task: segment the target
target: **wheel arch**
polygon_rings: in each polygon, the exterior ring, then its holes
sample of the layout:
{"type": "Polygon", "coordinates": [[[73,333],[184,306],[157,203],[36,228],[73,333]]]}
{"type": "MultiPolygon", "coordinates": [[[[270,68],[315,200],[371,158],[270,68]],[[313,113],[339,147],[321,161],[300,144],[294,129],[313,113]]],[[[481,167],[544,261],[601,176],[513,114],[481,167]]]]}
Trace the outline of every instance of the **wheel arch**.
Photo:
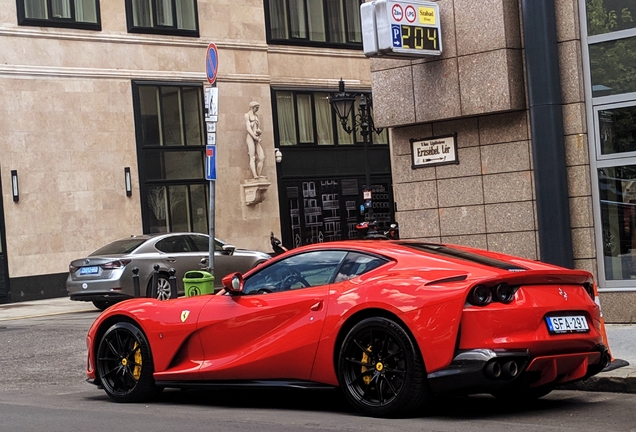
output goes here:
{"type": "Polygon", "coordinates": [[[334,345],[332,362],[333,362],[334,371],[338,371],[338,359],[341,345],[349,332],[355,325],[368,318],[372,318],[376,317],[385,318],[395,322],[397,324],[405,331],[411,340],[424,365],[424,369],[426,372],[426,363],[417,340],[409,328],[399,316],[385,309],[379,308],[367,308],[359,311],[350,316],[343,324],[339,331],[334,345]]]}

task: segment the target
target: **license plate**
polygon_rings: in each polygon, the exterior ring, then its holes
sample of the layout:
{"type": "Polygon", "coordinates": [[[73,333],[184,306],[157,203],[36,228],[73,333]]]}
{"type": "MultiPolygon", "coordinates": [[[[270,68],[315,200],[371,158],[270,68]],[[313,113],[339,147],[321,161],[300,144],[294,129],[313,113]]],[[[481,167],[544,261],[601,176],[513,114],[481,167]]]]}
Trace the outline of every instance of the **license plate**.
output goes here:
{"type": "Polygon", "coordinates": [[[99,271],[99,267],[97,266],[92,266],[88,267],[81,267],[80,270],[80,275],[97,274],[99,271]]]}
{"type": "Polygon", "coordinates": [[[586,332],[590,331],[586,318],[583,316],[560,316],[556,317],[545,317],[548,329],[551,334],[571,333],[586,332]]]}

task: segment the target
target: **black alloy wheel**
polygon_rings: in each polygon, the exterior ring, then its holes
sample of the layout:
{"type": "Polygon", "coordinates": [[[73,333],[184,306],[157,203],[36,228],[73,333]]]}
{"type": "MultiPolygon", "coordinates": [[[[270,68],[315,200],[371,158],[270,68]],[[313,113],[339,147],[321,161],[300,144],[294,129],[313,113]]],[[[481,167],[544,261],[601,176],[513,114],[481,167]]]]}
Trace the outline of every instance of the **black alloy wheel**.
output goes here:
{"type": "Polygon", "coordinates": [[[134,324],[127,322],[120,322],[111,326],[102,337],[97,350],[96,369],[97,378],[108,395],[117,402],[138,402],[150,399],[162,390],[155,385],[153,377],[153,362],[148,342],[141,330],[134,324]]]}
{"type": "Polygon", "coordinates": [[[346,336],[340,350],[338,365],[338,379],[343,392],[350,403],[363,414],[378,417],[393,417],[413,411],[421,406],[427,399],[430,393],[425,377],[425,370],[422,358],[410,337],[400,325],[386,318],[376,317],[366,319],[355,325],[346,336]]]}

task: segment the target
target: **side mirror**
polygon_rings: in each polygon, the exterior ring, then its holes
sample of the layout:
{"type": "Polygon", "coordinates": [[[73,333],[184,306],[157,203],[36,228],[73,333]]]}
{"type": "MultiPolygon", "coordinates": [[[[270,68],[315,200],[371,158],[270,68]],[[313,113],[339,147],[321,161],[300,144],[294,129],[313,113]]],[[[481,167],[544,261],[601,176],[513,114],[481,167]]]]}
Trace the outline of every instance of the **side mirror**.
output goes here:
{"type": "Polygon", "coordinates": [[[222,279],[222,284],[228,293],[233,294],[240,294],[243,290],[244,282],[243,278],[241,274],[237,272],[238,273],[233,273],[226,276],[222,279]]]}
{"type": "Polygon", "coordinates": [[[226,244],[222,246],[222,248],[223,252],[229,255],[233,255],[234,251],[235,253],[236,248],[234,245],[226,244]]]}

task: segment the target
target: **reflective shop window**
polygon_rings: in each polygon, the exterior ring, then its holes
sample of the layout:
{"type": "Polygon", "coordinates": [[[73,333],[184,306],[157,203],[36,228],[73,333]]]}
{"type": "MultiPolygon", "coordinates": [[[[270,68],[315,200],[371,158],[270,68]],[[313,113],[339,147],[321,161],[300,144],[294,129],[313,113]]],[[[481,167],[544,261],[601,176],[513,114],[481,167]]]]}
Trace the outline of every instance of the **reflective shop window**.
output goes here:
{"type": "Polygon", "coordinates": [[[636,37],[627,38],[589,45],[590,64],[593,96],[597,97],[627,93],[636,92],[636,37]]]}
{"type": "Polygon", "coordinates": [[[605,268],[605,276],[607,280],[617,280],[636,279],[636,165],[630,165],[599,169],[598,172],[601,212],[603,249],[605,268]]]}
{"type": "Polygon", "coordinates": [[[632,0],[586,0],[587,21],[588,33],[589,36],[613,32],[632,28],[636,27],[636,3],[632,0]]]}
{"type": "Polygon", "coordinates": [[[208,231],[208,188],[204,173],[203,91],[201,86],[189,85],[156,85],[148,83],[133,83],[133,91],[135,107],[135,122],[137,141],[137,153],[140,160],[140,176],[142,212],[145,233],[187,231],[204,233],[208,231]]]}
{"type": "Polygon", "coordinates": [[[162,186],[149,187],[143,199],[148,211],[146,232],[154,233],[177,232],[195,232],[206,233],[208,228],[208,216],[207,185],[202,185],[192,184],[188,185],[162,186]]]}
{"type": "MultiPolygon", "coordinates": [[[[342,127],[340,121],[334,113],[329,102],[329,93],[322,92],[275,91],[275,106],[277,117],[278,139],[281,146],[298,145],[348,145],[361,144],[363,140],[359,128],[355,128],[357,133],[348,134],[342,127]]],[[[386,128],[379,134],[371,133],[372,144],[388,144],[388,134],[386,128]]],[[[359,97],[348,121],[349,128],[354,129],[354,117],[359,111],[359,97]]]]}
{"type": "Polygon", "coordinates": [[[610,154],[636,151],[636,105],[631,107],[617,108],[598,111],[598,119],[600,140],[601,154],[610,154]]]}

